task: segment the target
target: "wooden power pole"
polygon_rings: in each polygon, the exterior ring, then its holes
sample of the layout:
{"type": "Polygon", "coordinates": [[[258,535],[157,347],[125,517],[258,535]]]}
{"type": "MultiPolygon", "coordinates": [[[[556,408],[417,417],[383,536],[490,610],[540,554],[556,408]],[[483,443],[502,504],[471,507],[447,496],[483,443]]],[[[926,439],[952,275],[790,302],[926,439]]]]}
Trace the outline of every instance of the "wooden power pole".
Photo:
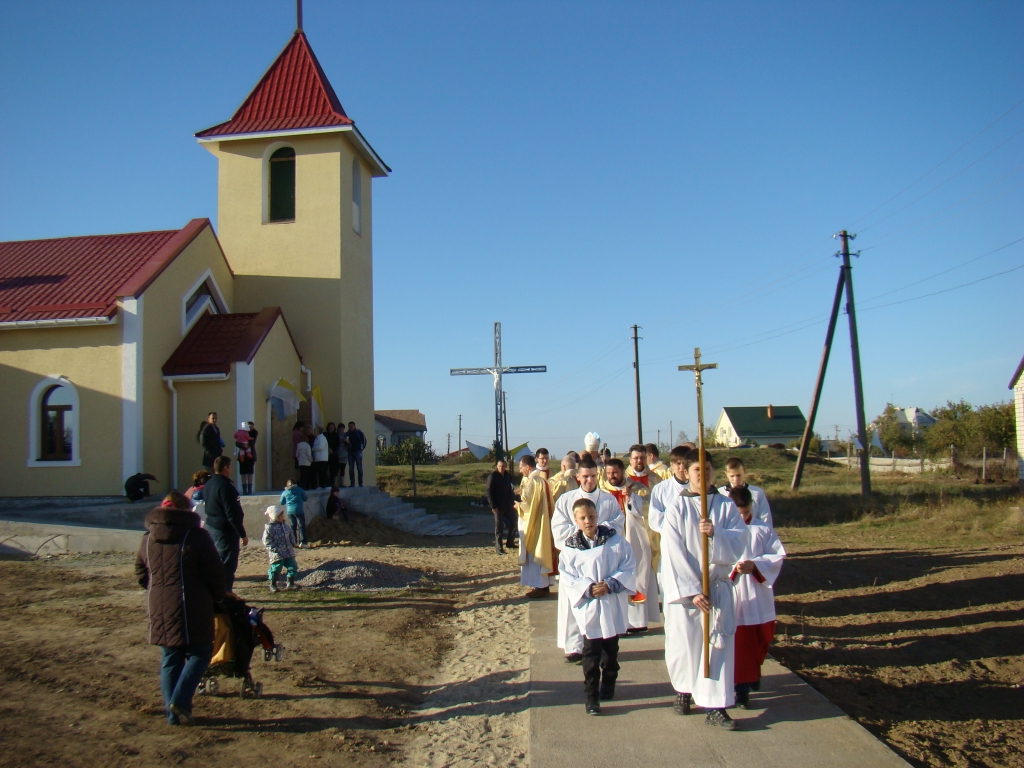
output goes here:
{"type": "Polygon", "coordinates": [[[634,324],[632,327],[633,333],[634,359],[635,381],[636,399],[637,421],[637,443],[643,445],[641,406],[640,379],[638,353],[638,335],[637,337],[638,326],[634,324]]]}
{"type": "Polygon", "coordinates": [[[870,449],[867,439],[862,379],[850,257],[849,240],[857,237],[843,230],[833,236],[842,240],[842,250],[837,254],[843,261],[837,286],[816,385],[804,433],[791,487],[795,491],[799,486],[816,415],[838,314],[839,304],[844,287],[847,299],[846,310],[848,314],[855,394],[855,403],[858,438],[861,444],[860,465],[862,496],[869,496],[871,492],[870,475],[870,449]]]}

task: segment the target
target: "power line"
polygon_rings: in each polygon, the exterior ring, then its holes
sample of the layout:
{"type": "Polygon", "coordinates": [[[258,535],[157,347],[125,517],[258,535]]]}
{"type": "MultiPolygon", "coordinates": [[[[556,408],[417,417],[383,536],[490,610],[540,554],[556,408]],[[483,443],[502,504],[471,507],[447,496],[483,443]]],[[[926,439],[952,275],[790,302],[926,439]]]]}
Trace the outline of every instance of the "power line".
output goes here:
{"type": "MultiPolygon", "coordinates": [[[[946,206],[931,214],[877,236],[882,239],[914,227],[957,206],[966,201],[979,195],[986,190],[1020,171],[1024,166],[1023,164],[1018,166],[1011,171],[978,190],[946,206]]],[[[1017,184],[1003,191],[973,207],[935,223],[931,227],[951,221],[969,212],[984,206],[1017,189],[1024,184],[1017,184]]],[[[874,249],[906,238],[895,238],[862,248],[862,251],[874,249]]]]}
{"type": "Polygon", "coordinates": [[[1008,110],[978,133],[917,179],[909,184],[887,200],[850,224],[855,225],[877,211],[884,207],[923,180],[935,171],[1013,112],[1024,103],[1024,98],[1015,104],[1008,110]]]}
{"type": "Polygon", "coordinates": [[[1018,136],[1024,132],[1024,128],[1021,128],[1009,137],[988,152],[983,155],[945,180],[934,186],[926,192],[911,201],[895,211],[868,225],[861,228],[861,232],[865,231],[874,226],[892,217],[918,202],[922,199],[959,176],[1018,136]]]}
{"type": "Polygon", "coordinates": [[[982,278],[945,289],[922,295],[890,303],[862,309],[862,311],[866,311],[884,308],[910,302],[929,297],[946,293],[977,284],[1004,275],[1011,273],[1024,268],[1024,263],[1017,266],[982,278]]]}
{"type": "Polygon", "coordinates": [[[992,250],[929,276],[881,294],[876,295],[865,300],[865,302],[871,302],[888,295],[922,283],[968,265],[988,256],[1005,249],[1024,240],[1024,236],[992,250]]]}

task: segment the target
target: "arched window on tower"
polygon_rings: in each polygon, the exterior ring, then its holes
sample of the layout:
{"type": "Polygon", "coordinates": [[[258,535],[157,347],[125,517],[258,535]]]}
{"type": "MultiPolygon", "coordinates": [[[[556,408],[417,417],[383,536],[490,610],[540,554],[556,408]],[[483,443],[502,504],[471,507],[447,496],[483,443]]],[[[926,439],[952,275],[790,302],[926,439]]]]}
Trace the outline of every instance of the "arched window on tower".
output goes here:
{"type": "Polygon", "coordinates": [[[289,147],[281,147],[270,156],[269,181],[269,221],[274,222],[291,221],[295,220],[295,150],[289,147]]]}
{"type": "Polygon", "coordinates": [[[69,461],[73,459],[73,398],[67,387],[55,385],[47,390],[41,401],[41,418],[40,422],[42,431],[40,445],[40,460],[49,461],[69,461]]]}
{"type": "Polygon", "coordinates": [[[358,158],[353,157],[352,166],[352,203],[353,229],[357,234],[361,234],[362,184],[362,177],[360,165],[358,158]]]}

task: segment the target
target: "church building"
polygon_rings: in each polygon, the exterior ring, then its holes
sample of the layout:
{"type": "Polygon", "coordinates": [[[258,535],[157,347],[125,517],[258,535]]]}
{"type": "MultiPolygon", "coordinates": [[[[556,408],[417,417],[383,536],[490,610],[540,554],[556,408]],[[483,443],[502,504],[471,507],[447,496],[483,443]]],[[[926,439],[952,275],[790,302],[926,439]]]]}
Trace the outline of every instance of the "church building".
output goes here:
{"type": "MultiPolygon", "coordinates": [[[[156,476],[153,493],[187,487],[203,456],[196,437],[202,420],[214,410],[229,456],[240,422],[253,421],[258,431],[255,489],[277,489],[294,473],[291,432],[296,416],[280,421],[270,405],[270,390],[282,377],[306,395],[319,385],[326,420],[354,422],[364,431],[373,430],[372,181],[391,172],[345,112],[300,27],[230,120],[196,133],[199,144],[218,160],[218,228],[202,217],[175,230],[0,243],[0,392],[4,393],[5,439],[0,442],[0,496],[106,496],[123,494],[124,480],[140,471],[156,476]]],[[[372,443],[364,459],[367,485],[375,482],[372,443]]]]}

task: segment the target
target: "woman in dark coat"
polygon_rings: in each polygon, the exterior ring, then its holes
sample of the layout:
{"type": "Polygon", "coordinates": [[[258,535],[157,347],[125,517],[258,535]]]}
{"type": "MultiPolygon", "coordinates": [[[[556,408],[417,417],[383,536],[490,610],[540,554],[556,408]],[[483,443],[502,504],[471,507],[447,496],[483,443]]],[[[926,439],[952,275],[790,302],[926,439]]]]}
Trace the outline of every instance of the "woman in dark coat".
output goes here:
{"type": "Polygon", "coordinates": [[[208,469],[212,469],[213,461],[223,453],[224,444],[221,438],[219,430],[216,424],[217,420],[217,413],[211,412],[205,421],[201,424],[196,438],[204,450],[202,465],[208,469]]]}
{"type": "Polygon", "coordinates": [[[149,623],[148,642],[162,647],[161,686],[169,723],[173,725],[193,725],[192,698],[212,658],[214,633],[214,603],[225,595],[224,566],[211,538],[183,495],[173,491],[160,506],[149,513],[145,521],[146,528],[134,568],[139,584],[146,589],[147,615],[149,623]]]}
{"type": "Polygon", "coordinates": [[[339,461],[338,452],[341,445],[341,437],[334,422],[329,422],[326,427],[325,434],[329,446],[328,469],[329,480],[327,484],[330,488],[335,485],[339,469],[339,461]]]}

